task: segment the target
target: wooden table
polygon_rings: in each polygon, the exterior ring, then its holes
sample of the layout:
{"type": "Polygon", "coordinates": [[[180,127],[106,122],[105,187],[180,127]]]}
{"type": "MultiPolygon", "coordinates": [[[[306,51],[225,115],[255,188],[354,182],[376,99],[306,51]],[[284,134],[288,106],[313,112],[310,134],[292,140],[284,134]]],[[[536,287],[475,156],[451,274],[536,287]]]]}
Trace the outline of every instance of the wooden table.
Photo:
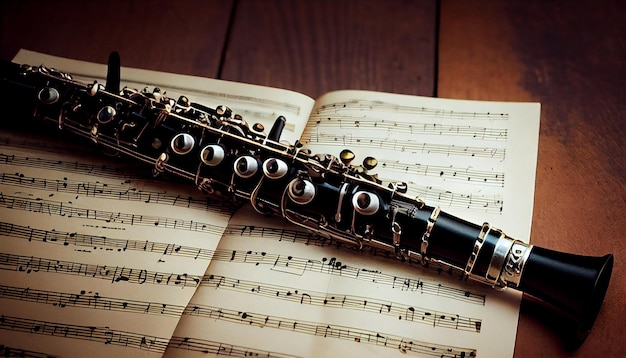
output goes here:
{"type": "Polygon", "coordinates": [[[20,48],[102,63],[111,49],[121,52],[123,65],[294,89],[314,97],[329,90],[353,88],[432,96],[486,100],[539,101],[542,106],[534,211],[531,241],[539,246],[591,255],[615,254],[616,262],[612,282],[594,329],[580,350],[567,353],[554,330],[542,318],[543,312],[528,304],[522,305],[515,351],[515,357],[593,356],[626,357],[626,274],[626,245],[624,241],[626,226],[626,79],[626,28],[622,21],[626,5],[618,1],[517,2],[444,0],[438,1],[332,1],[298,2],[286,0],[176,1],[20,1],[6,0],[0,3],[0,59],[11,59],[20,48]]]}

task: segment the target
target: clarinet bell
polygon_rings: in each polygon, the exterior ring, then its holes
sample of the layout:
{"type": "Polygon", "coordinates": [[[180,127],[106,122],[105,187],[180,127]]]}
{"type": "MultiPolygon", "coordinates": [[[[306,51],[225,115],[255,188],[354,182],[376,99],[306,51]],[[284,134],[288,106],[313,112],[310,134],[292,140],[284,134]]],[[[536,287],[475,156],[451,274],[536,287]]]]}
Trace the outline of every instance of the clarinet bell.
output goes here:
{"type": "Polygon", "coordinates": [[[584,256],[560,252],[539,247],[533,247],[524,268],[518,289],[530,295],[549,308],[558,312],[574,325],[567,326],[564,342],[568,349],[576,349],[582,344],[590,332],[602,305],[610,280],[614,261],[613,254],[608,254],[601,257],[584,256]]]}

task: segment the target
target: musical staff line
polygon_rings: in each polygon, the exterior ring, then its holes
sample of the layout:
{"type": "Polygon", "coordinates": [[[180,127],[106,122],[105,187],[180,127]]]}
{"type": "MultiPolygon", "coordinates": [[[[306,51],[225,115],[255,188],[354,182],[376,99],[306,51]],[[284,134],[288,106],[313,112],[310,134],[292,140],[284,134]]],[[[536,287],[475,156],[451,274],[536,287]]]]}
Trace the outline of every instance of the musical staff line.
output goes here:
{"type": "Polygon", "coordinates": [[[464,146],[437,144],[405,140],[396,140],[388,138],[384,139],[359,136],[358,138],[354,137],[350,134],[322,133],[312,132],[306,129],[301,138],[302,143],[307,144],[315,144],[336,146],[338,143],[348,147],[363,147],[371,149],[376,148],[383,150],[388,150],[426,154],[438,154],[448,156],[462,156],[497,159],[501,161],[505,160],[506,148],[488,147],[464,146]]]}
{"type": "Polygon", "coordinates": [[[163,257],[167,255],[186,257],[198,259],[210,260],[214,253],[213,250],[180,245],[172,243],[165,243],[146,240],[140,240],[122,239],[104,236],[90,235],[53,230],[48,231],[6,222],[0,222],[0,235],[20,239],[31,241],[38,241],[57,245],[85,247],[87,249],[80,249],[81,252],[89,252],[98,250],[123,252],[128,251],[136,251],[158,253],[161,257],[158,262],[164,262],[163,257]]]}
{"type": "Polygon", "coordinates": [[[88,197],[160,204],[199,209],[230,215],[233,208],[222,201],[207,198],[203,199],[191,197],[182,197],[179,195],[170,195],[166,191],[160,192],[141,190],[131,185],[131,180],[127,180],[120,185],[97,182],[78,181],[68,180],[66,177],[61,180],[57,179],[49,179],[25,176],[19,173],[2,173],[0,176],[0,184],[15,186],[24,188],[44,190],[81,195],[84,195],[88,197]]]}
{"type": "Polygon", "coordinates": [[[439,177],[439,178],[459,181],[467,183],[478,184],[482,186],[491,186],[504,187],[504,172],[477,170],[469,168],[461,168],[450,166],[424,165],[417,163],[410,164],[397,161],[382,161],[378,164],[383,168],[398,172],[403,172],[409,174],[413,174],[417,176],[424,176],[439,177]]]}
{"type": "Polygon", "coordinates": [[[108,327],[100,327],[76,325],[57,322],[53,322],[1,315],[0,318],[0,329],[18,332],[23,332],[50,336],[92,341],[97,343],[114,345],[143,350],[152,352],[163,353],[167,347],[169,339],[165,338],[143,335],[138,333],[115,330],[108,327]]]}
{"type": "Polygon", "coordinates": [[[308,245],[312,242],[322,242],[317,246],[324,247],[326,242],[330,242],[331,240],[308,232],[283,228],[278,228],[250,225],[229,224],[224,232],[224,235],[232,235],[247,236],[257,238],[262,238],[271,239],[279,241],[285,241],[303,243],[308,245]]]}
{"type": "Polygon", "coordinates": [[[219,342],[194,338],[188,337],[173,336],[170,340],[168,347],[168,349],[179,349],[223,356],[240,357],[251,357],[284,358],[296,358],[297,356],[275,352],[266,351],[219,342]]]}
{"type": "Polygon", "coordinates": [[[54,170],[64,172],[68,172],[80,174],[84,174],[117,179],[122,178],[136,178],[138,177],[132,170],[111,167],[104,164],[100,165],[85,163],[77,161],[72,161],[56,160],[34,157],[28,157],[11,154],[0,153],[0,164],[31,167],[41,169],[54,170]]]}
{"type": "Polygon", "coordinates": [[[482,211],[494,214],[501,214],[504,207],[504,200],[500,194],[461,193],[438,189],[428,186],[418,185],[413,183],[409,191],[426,202],[437,203],[442,207],[449,207],[462,208],[477,211],[482,211]]]}
{"type": "Polygon", "coordinates": [[[80,218],[119,224],[145,226],[183,230],[199,232],[204,232],[216,235],[221,235],[223,228],[219,226],[190,220],[179,219],[167,217],[116,212],[83,208],[74,206],[70,203],[66,203],[38,198],[33,199],[0,194],[0,208],[13,209],[66,217],[69,218],[80,218]]]}
{"type": "Polygon", "coordinates": [[[41,272],[74,275],[94,278],[99,279],[108,280],[112,283],[124,282],[134,284],[146,284],[169,285],[177,286],[182,288],[187,287],[195,287],[201,282],[201,277],[196,276],[185,273],[171,273],[151,271],[144,269],[132,268],[116,266],[98,265],[52,259],[30,256],[25,256],[6,253],[0,253],[0,270],[4,270],[20,272],[27,274],[33,274],[41,272]]]}
{"type": "Polygon", "coordinates": [[[429,118],[439,118],[446,117],[451,119],[466,120],[508,120],[510,116],[506,113],[473,112],[446,110],[442,109],[413,106],[401,105],[389,102],[354,99],[349,101],[332,103],[320,106],[313,109],[313,115],[319,116],[339,113],[343,111],[349,111],[353,110],[369,112],[374,110],[380,112],[389,112],[422,116],[429,118]]]}
{"type": "Polygon", "coordinates": [[[405,133],[417,135],[435,135],[458,136],[478,139],[481,140],[507,140],[507,128],[492,128],[467,125],[449,125],[437,123],[404,122],[393,120],[389,120],[369,116],[356,118],[351,115],[345,115],[335,114],[331,117],[325,117],[318,115],[313,115],[310,120],[316,120],[312,127],[315,128],[321,127],[325,130],[339,129],[348,130],[378,130],[398,133],[405,133]]]}
{"type": "Polygon", "coordinates": [[[354,267],[345,265],[335,257],[328,258],[324,257],[320,260],[316,260],[262,252],[238,250],[216,250],[213,260],[259,265],[268,265],[272,270],[291,274],[302,275],[306,272],[313,272],[367,281],[406,291],[448,298],[472,304],[485,305],[486,295],[474,292],[419,279],[402,277],[384,273],[380,271],[354,267]]]}
{"type": "Polygon", "coordinates": [[[9,357],[32,358],[53,358],[58,357],[47,353],[39,352],[17,348],[13,347],[2,344],[0,344],[0,357],[9,357]]]}
{"type": "Polygon", "coordinates": [[[83,290],[78,293],[70,293],[0,285],[0,298],[39,303],[51,305],[60,308],[71,307],[95,309],[111,311],[118,311],[176,317],[180,317],[185,307],[171,304],[121,299],[119,298],[101,296],[96,292],[87,291],[83,290]]]}
{"type": "Polygon", "coordinates": [[[287,301],[316,306],[364,311],[395,317],[401,320],[424,324],[434,327],[462,330],[479,333],[482,326],[482,320],[478,318],[467,317],[452,313],[433,311],[424,308],[411,306],[391,301],[386,301],[365,297],[341,294],[337,293],[319,292],[308,290],[292,288],[264,283],[243,280],[216,275],[205,275],[200,285],[220,289],[225,289],[269,298],[286,300],[287,301]]]}
{"type": "Polygon", "coordinates": [[[354,343],[369,344],[399,350],[403,353],[410,353],[441,357],[472,357],[476,355],[476,350],[469,348],[451,347],[373,331],[346,326],[307,321],[300,321],[289,318],[271,316],[261,313],[240,311],[211,306],[197,305],[190,303],[185,310],[184,315],[194,316],[263,328],[271,328],[290,331],[319,337],[353,341],[354,343]]]}

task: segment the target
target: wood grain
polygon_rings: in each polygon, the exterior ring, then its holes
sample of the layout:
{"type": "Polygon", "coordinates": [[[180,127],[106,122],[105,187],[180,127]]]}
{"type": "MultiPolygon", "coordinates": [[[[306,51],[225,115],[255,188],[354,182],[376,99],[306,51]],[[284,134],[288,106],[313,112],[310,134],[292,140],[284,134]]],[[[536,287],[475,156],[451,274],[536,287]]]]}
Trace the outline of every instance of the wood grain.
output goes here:
{"type": "Polygon", "coordinates": [[[106,63],[109,52],[115,50],[119,52],[124,66],[211,77],[217,77],[232,6],[233,0],[221,1],[186,0],[179,1],[157,0],[149,2],[116,0],[102,1],[61,0],[55,1],[28,0],[24,1],[5,0],[0,2],[0,58],[10,61],[20,48],[24,48],[54,55],[101,63],[106,63]]]}
{"type": "Polygon", "coordinates": [[[239,1],[224,65],[223,79],[291,89],[315,97],[327,91],[345,89],[359,89],[395,92],[419,95],[432,95],[434,82],[435,20],[435,1],[384,1],[368,0],[336,1],[326,0],[310,2],[283,0],[270,0],[264,1],[243,0],[239,1]]]}
{"type": "Polygon", "coordinates": [[[626,224],[626,119],[625,88],[626,28],[622,17],[626,9],[625,3],[585,1],[551,2],[540,1],[520,2],[483,1],[470,3],[457,0],[443,0],[441,10],[438,86],[440,97],[492,100],[539,101],[542,105],[535,201],[531,242],[540,246],[588,255],[612,253],[616,256],[616,265],[605,303],[592,332],[582,347],[574,352],[567,352],[542,316],[546,313],[528,304],[523,305],[515,352],[516,357],[594,356],[625,357],[626,351],[622,336],[626,330],[626,244],[624,240],[626,224]]]}

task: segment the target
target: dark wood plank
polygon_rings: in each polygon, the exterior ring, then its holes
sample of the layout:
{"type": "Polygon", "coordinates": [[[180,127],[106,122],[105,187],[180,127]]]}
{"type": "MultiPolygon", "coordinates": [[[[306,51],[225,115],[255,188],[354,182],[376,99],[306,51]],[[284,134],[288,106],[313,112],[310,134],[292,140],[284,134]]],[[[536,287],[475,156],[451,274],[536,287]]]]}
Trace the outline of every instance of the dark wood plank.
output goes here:
{"type": "Polygon", "coordinates": [[[315,97],[327,91],[342,89],[363,89],[425,95],[433,95],[435,36],[435,1],[336,1],[328,0],[311,2],[282,0],[240,0],[237,6],[237,13],[228,48],[223,74],[224,79],[290,89],[315,97]]]}
{"type": "Polygon", "coordinates": [[[102,63],[106,63],[108,52],[116,50],[120,53],[123,66],[135,67],[210,77],[217,77],[233,1],[218,1],[186,0],[178,1],[158,0],[150,2],[113,0],[109,1],[87,1],[69,0],[47,1],[31,0],[23,1],[8,0],[0,2],[0,58],[10,60],[21,47],[54,55],[102,63]]]}
{"type": "Polygon", "coordinates": [[[605,303],[593,330],[584,345],[573,353],[566,353],[557,336],[541,318],[542,312],[531,305],[523,305],[516,345],[515,357],[541,356],[548,357],[568,355],[580,357],[625,357],[626,351],[623,336],[626,331],[626,244],[623,239],[626,226],[626,149],[624,145],[626,134],[626,105],[624,101],[626,64],[626,28],[623,21],[626,4],[617,1],[517,2],[482,1],[478,4],[457,0],[444,0],[442,4],[438,82],[439,96],[446,97],[491,100],[542,101],[542,112],[533,222],[531,243],[560,250],[590,255],[616,254],[616,265],[605,303]]]}

